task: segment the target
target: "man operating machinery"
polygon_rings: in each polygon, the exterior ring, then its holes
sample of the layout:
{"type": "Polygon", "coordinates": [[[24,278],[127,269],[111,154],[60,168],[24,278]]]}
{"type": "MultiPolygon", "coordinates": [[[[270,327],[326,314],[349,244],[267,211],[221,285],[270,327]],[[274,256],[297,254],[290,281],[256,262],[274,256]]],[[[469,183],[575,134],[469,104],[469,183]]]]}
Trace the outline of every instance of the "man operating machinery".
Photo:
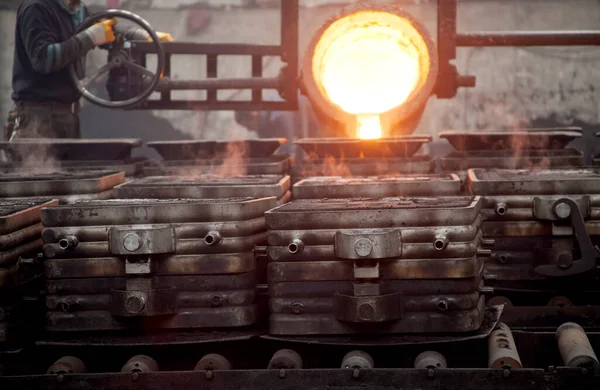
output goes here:
{"type": "MultiPolygon", "coordinates": [[[[75,35],[76,28],[89,16],[87,8],[81,0],[24,0],[17,11],[12,85],[13,89],[12,97],[14,104],[4,127],[3,136],[5,140],[21,138],[80,138],[78,102],[81,96],[69,73],[69,66],[78,62],[83,66],[85,56],[91,50],[115,41],[115,32],[122,33],[129,40],[142,40],[149,39],[148,33],[142,29],[120,27],[115,19],[103,20],[75,35]]],[[[163,42],[172,40],[169,33],[156,33],[163,42]]]]}

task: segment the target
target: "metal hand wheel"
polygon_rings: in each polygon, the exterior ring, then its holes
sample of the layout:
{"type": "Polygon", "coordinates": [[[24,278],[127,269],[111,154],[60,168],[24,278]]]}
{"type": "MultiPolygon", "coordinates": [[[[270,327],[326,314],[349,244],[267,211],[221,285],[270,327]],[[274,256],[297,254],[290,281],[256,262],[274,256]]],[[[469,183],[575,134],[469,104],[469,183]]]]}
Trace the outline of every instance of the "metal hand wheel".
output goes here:
{"type": "Polygon", "coordinates": [[[117,17],[129,20],[142,28],[149,34],[157,54],[157,65],[155,73],[149,70],[133,61],[129,49],[129,44],[122,34],[115,32],[115,41],[107,45],[110,60],[97,71],[95,75],[83,78],[79,76],[75,64],[70,66],[69,71],[73,81],[84,98],[100,106],[110,108],[129,108],[145,101],[154,91],[159,82],[164,69],[165,55],[162,45],[155,31],[149,23],[139,16],[127,11],[112,9],[94,15],[85,20],[76,30],[76,34],[103,20],[117,17]],[[87,89],[90,84],[102,75],[114,69],[122,67],[142,75],[144,89],[138,95],[124,101],[112,101],[96,96],[87,89]]]}

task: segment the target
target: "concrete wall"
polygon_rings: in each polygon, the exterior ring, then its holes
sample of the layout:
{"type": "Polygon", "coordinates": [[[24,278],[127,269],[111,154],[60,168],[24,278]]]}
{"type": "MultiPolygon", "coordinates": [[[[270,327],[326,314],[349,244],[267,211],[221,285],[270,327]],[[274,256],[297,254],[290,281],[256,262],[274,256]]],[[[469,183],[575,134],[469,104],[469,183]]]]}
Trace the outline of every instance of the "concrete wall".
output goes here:
{"type": "MultiPolygon", "coordinates": [[[[431,99],[417,132],[434,134],[441,130],[461,128],[468,129],[516,128],[532,124],[581,124],[591,131],[600,123],[600,73],[598,66],[600,59],[600,48],[471,48],[459,49],[456,63],[461,73],[477,75],[477,88],[460,90],[456,98],[449,100],[431,99]]],[[[598,29],[600,25],[600,3],[596,0],[516,0],[500,1],[489,0],[485,1],[459,1],[459,31],[501,30],[555,30],[598,29]]],[[[252,9],[232,8],[214,10],[211,24],[199,35],[187,36],[185,29],[186,11],[182,9],[144,10],[138,12],[159,30],[169,31],[179,40],[206,42],[238,42],[276,44],[279,39],[279,11],[272,8],[252,9]]],[[[232,134],[246,134],[233,122],[232,113],[178,112],[155,112],[158,117],[168,119],[181,136],[194,138],[211,137],[226,137],[232,134]]],[[[9,106],[11,47],[15,11],[0,11],[0,30],[2,47],[0,51],[0,109],[3,116],[9,106]]],[[[304,7],[301,12],[301,47],[304,48],[316,28],[338,8],[329,7],[304,7]]],[[[174,76],[182,78],[201,78],[205,75],[204,62],[192,58],[180,58],[174,65],[174,76]]],[[[429,2],[418,1],[425,4],[406,4],[405,9],[423,21],[434,35],[436,30],[436,5],[429,2]]],[[[223,77],[249,76],[248,61],[233,58],[220,62],[219,75],[223,77]]],[[[84,109],[84,123],[95,128],[93,135],[102,128],[97,126],[99,115],[104,118],[111,114],[94,108],[92,117],[87,116],[84,109]]],[[[132,126],[122,127],[117,123],[110,127],[120,127],[111,132],[126,137],[132,126]]],[[[269,74],[276,75],[279,64],[275,61],[268,64],[269,74]]],[[[120,121],[130,119],[139,114],[119,113],[120,121]]],[[[177,136],[170,132],[155,134],[152,138],[158,137],[177,136]]]]}

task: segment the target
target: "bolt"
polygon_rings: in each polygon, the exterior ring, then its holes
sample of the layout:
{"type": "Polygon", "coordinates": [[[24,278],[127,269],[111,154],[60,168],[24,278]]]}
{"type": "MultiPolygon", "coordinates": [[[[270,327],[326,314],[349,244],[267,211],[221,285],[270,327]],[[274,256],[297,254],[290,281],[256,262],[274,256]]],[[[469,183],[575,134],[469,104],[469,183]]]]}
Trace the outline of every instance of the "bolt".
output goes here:
{"type": "Polygon", "coordinates": [[[136,371],[132,373],[132,381],[135,382],[139,380],[139,373],[140,372],[136,371]]]}
{"type": "Polygon", "coordinates": [[[370,255],[372,253],[373,249],[373,244],[370,240],[365,238],[361,238],[355,243],[354,250],[357,255],[361,257],[366,257],[370,255]]]}
{"type": "Polygon", "coordinates": [[[212,380],[213,378],[213,371],[211,370],[207,370],[205,374],[206,381],[207,380],[212,380]]]}
{"type": "Polygon", "coordinates": [[[581,371],[583,375],[587,375],[588,373],[588,369],[584,367],[581,371]]]}
{"type": "Polygon", "coordinates": [[[222,305],[224,301],[223,297],[220,295],[213,295],[210,299],[210,301],[211,305],[217,307],[222,305]]]}
{"type": "Polygon", "coordinates": [[[354,368],[353,371],[352,377],[356,379],[358,379],[360,376],[360,370],[358,368],[354,368]]]}
{"type": "Polygon", "coordinates": [[[60,384],[61,383],[64,381],[64,374],[60,374],[57,376],[57,380],[60,384]]]}
{"type": "Polygon", "coordinates": [[[559,203],[554,207],[554,211],[556,215],[560,218],[564,219],[570,216],[571,212],[571,210],[570,206],[564,203],[559,203]]]}
{"type": "Polygon", "coordinates": [[[292,306],[291,310],[293,314],[302,314],[304,311],[304,307],[302,303],[301,303],[295,302],[297,303],[293,303],[292,306]]]}
{"type": "Polygon", "coordinates": [[[135,296],[129,296],[126,300],[125,305],[125,309],[131,314],[137,314],[141,312],[144,308],[145,306],[145,300],[143,297],[135,296]]]}
{"type": "Polygon", "coordinates": [[[428,368],[427,374],[429,378],[434,378],[435,376],[435,370],[432,368],[428,368]]]}
{"type": "Polygon", "coordinates": [[[508,378],[510,375],[510,370],[507,368],[506,367],[503,371],[503,374],[504,378],[508,378]]]}
{"type": "Polygon", "coordinates": [[[571,254],[566,252],[560,253],[557,259],[557,265],[562,269],[567,269],[571,267],[573,263],[573,259],[571,254]]]}
{"type": "Polygon", "coordinates": [[[286,376],[285,368],[284,370],[283,368],[279,370],[279,377],[280,379],[284,379],[286,376]]]}
{"type": "Polygon", "coordinates": [[[358,310],[357,310],[359,318],[364,321],[368,321],[373,319],[374,317],[375,312],[375,308],[372,304],[368,303],[364,303],[360,305],[359,304],[358,310]]]}
{"type": "Polygon", "coordinates": [[[132,233],[128,233],[123,239],[123,246],[126,250],[130,252],[134,252],[140,249],[142,245],[142,241],[140,237],[136,234],[132,233]]]}

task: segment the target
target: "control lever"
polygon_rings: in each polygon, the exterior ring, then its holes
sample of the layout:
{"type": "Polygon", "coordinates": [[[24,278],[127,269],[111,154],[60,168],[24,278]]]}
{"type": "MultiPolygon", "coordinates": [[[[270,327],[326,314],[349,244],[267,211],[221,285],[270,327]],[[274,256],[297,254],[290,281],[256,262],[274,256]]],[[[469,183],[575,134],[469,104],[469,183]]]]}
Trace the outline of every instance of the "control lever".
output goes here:
{"type": "Polygon", "coordinates": [[[562,262],[559,260],[557,264],[553,265],[544,265],[536,267],[535,270],[538,274],[549,277],[561,277],[581,274],[593,270],[596,266],[596,262],[600,254],[600,250],[592,244],[590,237],[587,232],[584,219],[579,206],[575,201],[567,198],[563,198],[556,201],[552,207],[555,214],[562,219],[570,218],[581,253],[581,258],[573,261],[569,260],[562,262]]]}

